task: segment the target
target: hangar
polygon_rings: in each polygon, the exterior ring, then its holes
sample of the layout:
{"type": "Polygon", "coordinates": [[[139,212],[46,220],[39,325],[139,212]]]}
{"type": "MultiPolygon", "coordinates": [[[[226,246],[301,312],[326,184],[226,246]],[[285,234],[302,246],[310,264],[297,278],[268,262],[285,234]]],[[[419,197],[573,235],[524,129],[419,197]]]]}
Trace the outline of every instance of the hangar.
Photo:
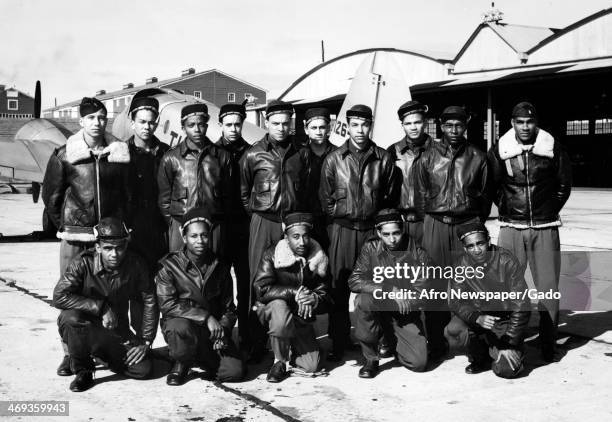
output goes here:
{"type": "Polygon", "coordinates": [[[530,101],[537,107],[540,117],[540,126],[549,131],[564,144],[572,160],[575,186],[612,188],[612,180],[605,168],[612,159],[612,52],[612,8],[608,8],[578,21],[562,29],[516,25],[503,22],[503,14],[495,9],[486,13],[482,21],[456,54],[448,54],[390,48],[377,48],[350,52],[320,64],[296,79],[278,98],[295,104],[296,111],[296,134],[303,133],[301,124],[304,111],[314,103],[325,105],[334,113],[338,113],[356,69],[366,56],[374,52],[392,55],[402,71],[410,86],[412,97],[431,106],[427,132],[439,138],[440,133],[434,119],[446,105],[463,105],[472,116],[468,129],[468,138],[483,149],[489,148],[510,126],[510,113],[513,105],[520,101],[530,101]]]}

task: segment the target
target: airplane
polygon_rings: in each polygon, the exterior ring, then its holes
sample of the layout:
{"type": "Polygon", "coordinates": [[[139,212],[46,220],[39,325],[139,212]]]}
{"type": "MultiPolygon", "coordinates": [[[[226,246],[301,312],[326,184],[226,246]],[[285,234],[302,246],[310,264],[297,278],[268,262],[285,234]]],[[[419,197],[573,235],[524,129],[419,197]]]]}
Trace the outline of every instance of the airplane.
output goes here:
{"type": "Polygon", "coordinates": [[[356,104],[363,104],[372,108],[374,118],[370,137],[378,146],[386,148],[400,139],[405,135],[397,116],[397,109],[405,102],[411,100],[410,88],[403,76],[399,67],[391,55],[385,52],[375,52],[367,55],[356,72],[331,132],[330,137],[330,142],[336,145],[341,145],[349,139],[346,111],[356,104]]]}
{"type": "MultiPolygon", "coordinates": [[[[177,145],[182,141],[184,136],[181,126],[180,116],[182,108],[188,104],[203,103],[207,105],[210,118],[206,136],[214,142],[221,136],[221,130],[218,124],[219,107],[212,103],[183,93],[177,90],[162,88],[148,88],[137,92],[131,100],[143,97],[152,97],[158,99],[160,111],[159,122],[155,135],[159,140],[173,147],[177,145]]],[[[126,140],[133,134],[131,118],[128,113],[129,105],[115,118],[111,130],[112,135],[121,140],[126,140]]],[[[265,134],[264,130],[253,124],[244,122],[242,135],[247,142],[252,143],[262,138],[265,134]]]]}

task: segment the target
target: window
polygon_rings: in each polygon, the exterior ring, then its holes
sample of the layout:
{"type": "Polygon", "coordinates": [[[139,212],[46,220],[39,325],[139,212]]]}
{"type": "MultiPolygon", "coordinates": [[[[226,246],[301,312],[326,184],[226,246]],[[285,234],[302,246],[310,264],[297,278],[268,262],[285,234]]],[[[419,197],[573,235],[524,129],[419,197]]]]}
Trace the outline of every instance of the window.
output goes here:
{"type": "Polygon", "coordinates": [[[612,133],[612,118],[604,118],[602,119],[596,119],[595,122],[595,134],[608,134],[612,133]]]}
{"type": "Polygon", "coordinates": [[[18,100],[8,100],[8,104],[7,106],[8,110],[18,110],[18,100]]]}
{"type": "Polygon", "coordinates": [[[430,119],[426,119],[425,126],[425,133],[426,133],[430,136],[435,139],[437,136],[437,129],[436,120],[431,118],[430,119]]]}
{"type": "MultiPolygon", "coordinates": [[[[494,142],[499,139],[499,120],[495,120],[495,133],[493,137],[494,142]]],[[[488,122],[484,120],[483,125],[483,139],[486,140],[488,139],[488,122]]]]}
{"type": "Polygon", "coordinates": [[[231,92],[230,91],[227,95],[227,101],[231,103],[231,102],[235,102],[235,93],[231,92]]]}
{"type": "Polygon", "coordinates": [[[589,120],[573,120],[566,122],[566,135],[589,135],[589,120]]]}
{"type": "Polygon", "coordinates": [[[200,91],[194,91],[193,94],[194,97],[200,99],[202,98],[202,92],[200,91]]]}

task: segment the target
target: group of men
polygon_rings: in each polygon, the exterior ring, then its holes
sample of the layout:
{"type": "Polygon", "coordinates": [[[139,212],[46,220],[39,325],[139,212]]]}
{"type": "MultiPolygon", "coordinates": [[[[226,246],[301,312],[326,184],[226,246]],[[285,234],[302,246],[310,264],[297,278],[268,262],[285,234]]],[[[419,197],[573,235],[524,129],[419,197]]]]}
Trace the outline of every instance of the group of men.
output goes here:
{"type": "MultiPolygon", "coordinates": [[[[247,114],[243,106],[229,103],[220,108],[219,119],[222,135],[214,144],[206,135],[210,116],[204,103],[186,105],[180,114],[185,140],[171,150],[154,136],[160,108],[154,97],[134,98],[129,110],[135,135],[120,141],[106,134],[106,107],[96,99],[84,98],[80,106],[81,129],[50,157],[43,185],[43,199],[61,240],[60,279],[54,291],[54,305],[62,310],[57,324],[66,352],[57,374],[76,375],[69,389],[81,392],[93,386],[93,356],[102,359],[113,370],[141,379],[151,372],[150,353],[161,311],[161,329],[174,364],[167,378],[168,385],[181,385],[194,365],[221,381],[241,381],[246,371],[245,360],[257,362],[265,355],[268,339],[275,356],[266,380],[279,383],[287,376],[288,364],[311,374],[319,369],[322,360],[312,324],[317,314],[328,313],[331,347],[326,360],[339,362],[352,345],[349,297],[355,292],[355,334],[366,360],[358,375],[368,379],[377,375],[379,358],[395,355],[403,366],[419,372],[448,354],[449,344],[466,346],[471,362],[466,371],[473,374],[491,367],[499,376],[514,377],[522,370],[522,344],[530,308],[522,300],[492,305],[477,301],[399,298],[378,301],[371,272],[379,266],[412,265],[483,265],[485,278],[450,283],[454,288],[474,291],[522,289],[525,285],[524,274],[528,262],[540,290],[557,287],[559,272],[559,213],[571,191],[571,171],[566,153],[550,134],[537,127],[536,109],[529,103],[519,103],[512,112],[512,129],[486,154],[465,139],[468,115],[462,107],[448,106],[440,117],[442,140],[435,140],[425,133],[427,106],[412,100],[399,107],[398,116],[406,136],[385,150],[370,139],[373,117],[370,107],[356,104],[346,112],[349,139],[338,148],[329,142],[331,115],[326,108],[311,108],[305,112],[304,128],[309,142],[301,143],[291,134],[292,104],[272,100],[266,108],[267,135],[250,146],[240,135],[247,114]],[[502,226],[498,247],[491,244],[484,224],[494,200],[502,226]],[[239,345],[232,342],[232,329],[238,319],[239,345]],[[237,302],[235,306],[231,266],[236,277],[237,302]]],[[[559,303],[540,302],[540,335],[543,358],[553,361],[559,303]]],[[[445,292],[450,281],[438,276],[414,280],[388,280],[382,289],[445,292]]]]}

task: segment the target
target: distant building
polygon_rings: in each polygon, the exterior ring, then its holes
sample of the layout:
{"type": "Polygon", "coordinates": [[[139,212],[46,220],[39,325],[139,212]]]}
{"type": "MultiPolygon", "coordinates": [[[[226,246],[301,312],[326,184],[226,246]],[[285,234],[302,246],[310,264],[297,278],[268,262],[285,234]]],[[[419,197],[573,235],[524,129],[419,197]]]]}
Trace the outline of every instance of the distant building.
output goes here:
{"type": "MultiPolygon", "coordinates": [[[[121,90],[109,92],[102,90],[96,92],[95,97],[104,102],[110,117],[114,117],[124,109],[130,102],[135,93],[145,88],[165,88],[177,90],[189,95],[206,100],[220,106],[226,103],[242,103],[246,98],[251,105],[266,103],[266,90],[262,88],[216,69],[209,70],[197,73],[193,67],[182,71],[181,76],[160,81],[157,77],[151,77],[146,80],[145,84],[136,86],[132,83],[126,83],[121,90]]],[[[79,118],[78,111],[80,99],[68,103],[44,110],[42,116],[50,118],[79,118]]]]}
{"type": "Polygon", "coordinates": [[[4,85],[0,85],[0,118],[8,118],[19,119],[32,118],[34,111],[34,98],[14,88],[8,88],[4,85]]]}

